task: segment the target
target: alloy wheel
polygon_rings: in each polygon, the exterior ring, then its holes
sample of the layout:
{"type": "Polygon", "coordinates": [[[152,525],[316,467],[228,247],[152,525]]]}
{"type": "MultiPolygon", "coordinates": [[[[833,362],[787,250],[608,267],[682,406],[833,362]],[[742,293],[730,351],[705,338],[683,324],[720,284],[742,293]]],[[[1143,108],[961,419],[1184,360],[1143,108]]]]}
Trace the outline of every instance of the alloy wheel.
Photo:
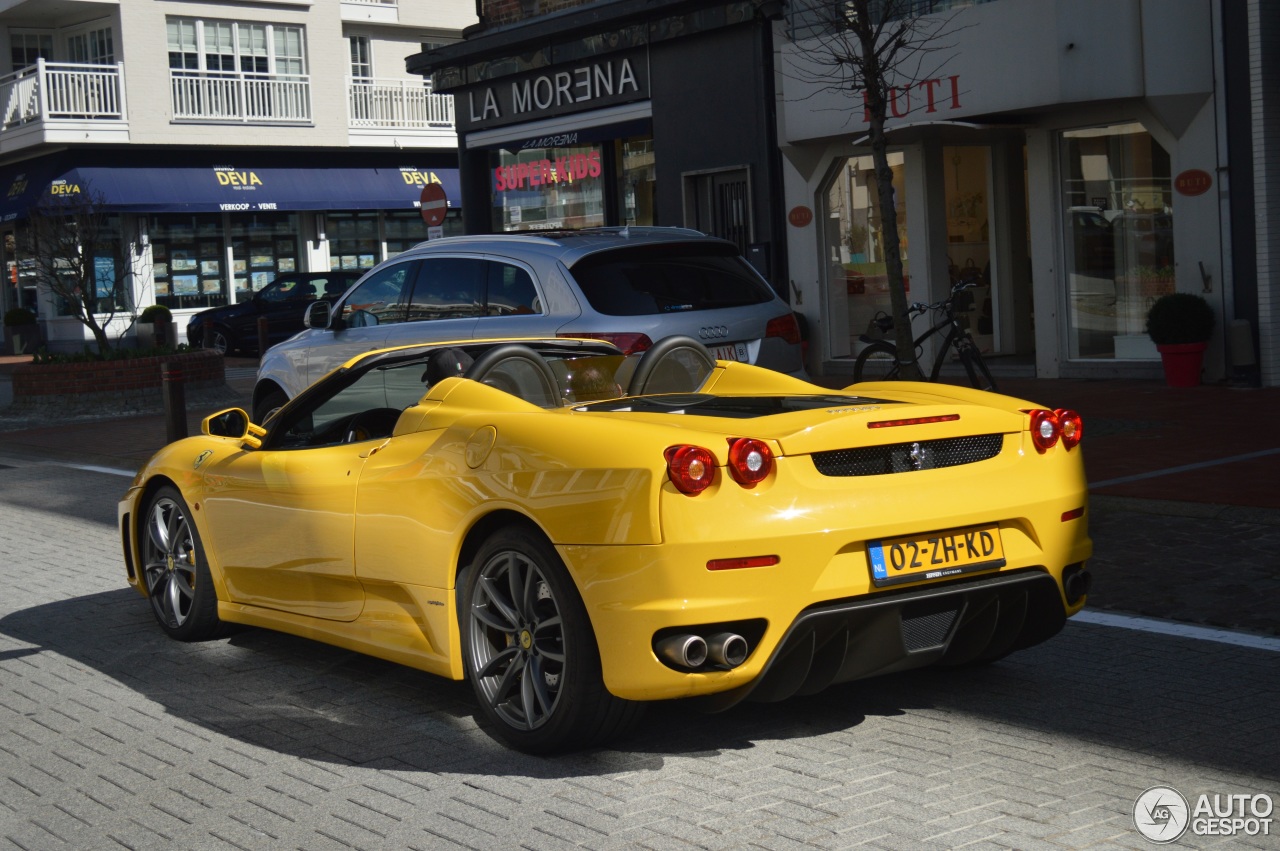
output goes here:
{"type": "Polygon", "coordinates": [[[564,626],[559,602],[539,565],[522,553],[506,550],[494,554],[482,567],[469,599],[469,648],[481,697],[501,720],[517,730],[533,730],[544,724],[553,714],[564,690],[565,658],[564,626]]]}
{"type": "Polygon", "coordinates": [[[180,505],[172,499],[163,496],[153,503],[147,518],[143,551],[144,573],[148,594],[158,618],[171,628],[181,627],[190,616],[195,595],[197,555],[189,520],[180,505]]]}

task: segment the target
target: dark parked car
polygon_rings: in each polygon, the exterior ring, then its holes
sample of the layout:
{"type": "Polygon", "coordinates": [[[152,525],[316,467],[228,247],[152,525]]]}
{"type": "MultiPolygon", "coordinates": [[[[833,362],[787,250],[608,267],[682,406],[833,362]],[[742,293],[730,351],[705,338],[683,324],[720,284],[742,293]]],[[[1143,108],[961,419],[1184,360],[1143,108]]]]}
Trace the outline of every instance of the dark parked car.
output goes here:
{"type": "Polygon", "coordinates": [[[361,276],[362,272],[333,271],[282,274],[246,301],[201,311],[190,318],[187,328],[188,343],[196,347],[204,346],[204,330],[206,325],[212,325],[212,347],[223,353],[241,352],[258,355],[258,320],[265,315],[268,323],[268,345],[279,343],[304,329],[303,317],[308,306],[318,299],[337,299],[361,276]]]}

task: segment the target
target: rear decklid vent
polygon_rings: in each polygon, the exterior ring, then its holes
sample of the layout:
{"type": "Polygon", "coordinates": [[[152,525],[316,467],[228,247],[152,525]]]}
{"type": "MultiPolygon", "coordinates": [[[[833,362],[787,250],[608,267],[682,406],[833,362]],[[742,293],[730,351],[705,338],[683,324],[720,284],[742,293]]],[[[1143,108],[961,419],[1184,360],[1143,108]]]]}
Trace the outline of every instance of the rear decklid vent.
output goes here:
{"type": "Polygon", "coordinates": [[[957,437],[816,452],[811,456],[818,471],[825,476],[869,476],[957,466],[987,460],[999,454],[1003,441],[1003,434],[982,435],[957,437]]]}

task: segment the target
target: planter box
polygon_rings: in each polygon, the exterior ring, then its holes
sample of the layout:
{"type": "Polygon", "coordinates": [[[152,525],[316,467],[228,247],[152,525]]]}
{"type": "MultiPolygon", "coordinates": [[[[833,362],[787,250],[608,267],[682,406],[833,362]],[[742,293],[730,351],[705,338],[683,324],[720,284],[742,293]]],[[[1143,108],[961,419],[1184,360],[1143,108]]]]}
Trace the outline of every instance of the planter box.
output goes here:
{"type": "Polygon", "coordinates": [[[65,407],[74,409],[100,407],[124,410],[141,410],[155,408],[162,400],[161,363],[170,363],[180,367],[185,387],[198,389],[226,386],[223,356],[215,351],[201,350],[153,357],[79,363],[18,365],[12,372],[14,406],[32,405],[65,407]]]}

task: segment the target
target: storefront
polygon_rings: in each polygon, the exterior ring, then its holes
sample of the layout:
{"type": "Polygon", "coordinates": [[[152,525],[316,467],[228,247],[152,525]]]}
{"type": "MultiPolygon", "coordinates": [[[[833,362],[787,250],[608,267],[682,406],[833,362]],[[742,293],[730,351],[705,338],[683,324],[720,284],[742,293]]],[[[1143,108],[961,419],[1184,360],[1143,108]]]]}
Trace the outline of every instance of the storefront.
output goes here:
{"type": "Polygon", "coordinates": [[[732,240],[786,296],[781,210],[772,200],[780,178],[773,115],[772,27],[751,1],[713,5],[662,1],[657,3],[621,3],[558,11],[553,20],[531,13],[522,23],[489,32],[483,28],[463,41],[409,57],[409,70],[432,76],[434,91],[454,94],[461,155],[461,187],[466,230],[474,233],[568,229],[603,226],[688,226],[732,240]]]}
{"type": "Polygon", "coordinates": [[[37,312],[49,347],[80,348],[85,331],[49,294],[40,292],[22,253],[25,218],[45,198],[76,199],[107,215],[121,243],[120,255],[133,264],[130,287],[110,331],[116,336],[126,333],[133,309],[155,303],[170,307],[179,318],[197,310],[245,300],[283,273],[332,269],[365,270],[429,237],[420,212],[422,187],[431,182],[443,185],[451,205],[443,228],[446,234],[462,232],[457,170],[451,155],[361,156],[360,166],[315,154],[253,154],[246,163],[191,165],[200,158],[166,152],[166,160],[142,168],[136,151],[117,155],[60,155],[3,169],[0,185],[10,187],[0,210],[0,230],[8,279],[1,307],[25,306],[37,312]]]}
{"type": "MultiPolygon", "coordinates": [[[[1091,7],[1067,23],[1052,0],[1021,3],[989,2],[949,13],[955,52],[930,79],[902,82],[893,92],[888,136],[895,203],[911,301],[938,302],[956,280],[974,281],[975,300],[963,319],[992,364],[1013,376],[1159,376],[1158,354],[1145,333],[1146,312],[1159,295],[1176,290],[1203,293],[1222,318],[1229,307],[1222,285],[1230,271],[1222,240],[1223,214],[1217,185],[1221,155],[1215,125],[1221,104],[1213,73],[1212,3],[1180,2],[1180,15],[1143,16],[1137,1],[1105,12],[1091,7]]],[[[812,210],[812,224],[799,215],[788,230],[790,264],[811,328],[817,328],[818,369],[835,374],[850,371],[871,318],[889,305],[881,246],[883,237],[863,109],[853,96],[804,84],[806,75],[793,69],[810,67],[821,47],[803,39],[783,44],[783,117],[787,207],[812,210]]],[[[1222,374],[1222,347],[1211,353],[1209,369],[1222,374]]]]}

